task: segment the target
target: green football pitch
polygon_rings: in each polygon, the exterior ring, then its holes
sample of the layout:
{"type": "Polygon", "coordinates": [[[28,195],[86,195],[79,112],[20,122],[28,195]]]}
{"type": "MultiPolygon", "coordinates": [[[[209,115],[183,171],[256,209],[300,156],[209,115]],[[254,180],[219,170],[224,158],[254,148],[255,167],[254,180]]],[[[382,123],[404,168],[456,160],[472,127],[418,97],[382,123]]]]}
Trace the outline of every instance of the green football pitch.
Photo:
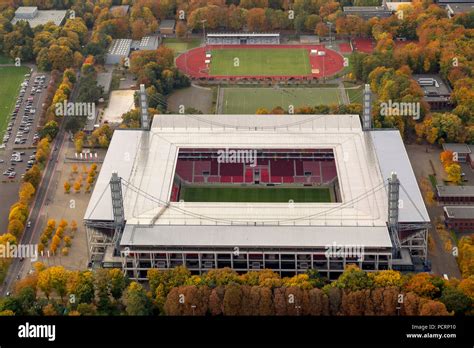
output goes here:
{"type": "Polygon", "coordinates": [[[343,99],[340,94],[340,90],[336,87],[306,88],[251,88],[244,87],[240,88],[223,88],[221,92],[222,97],[219,103],[222,103],[220,109],[223,114],[254,114],[258,108],[265,108],[269,111],[278,106],[282,107],[284,110],[288,111],[291,104],[295,108],[306,106],[341,104],[343,99]]]}
{"type": "Polygon", "coordinates": [[[184,187],[181,192],[180,198],[187,202],[236,202],[259,203],[268,202],[283,203],[292,200],[296,203],[331,202],[331,197],[329,188],[282,188],[276,187],[258,188],[236,187],[226,188],[228,187],[184,187]]]}
{"type": "Polygon", "coordinates": [[[302,48],[286,49],[258,48],[236,49],[227,49],[215,49],[211,50],[212,57],[210,67],[210,75],[231,76],[239,75],[244,76],[258,76],[262,75],[269,76],[283,76],[306,75],[311,74],[311,66],[309,60],[309,54],[307,50],[302,48]]]}
{"type": "Polygon", "coordinates": [[[10,115],[13,110],[16,100],[19,91],[20,85],[24,78],[24,74],[30,71],[27,67],[0,67],[0,136],[3,140],[3,135],[6,129],[7,123],[8,125],[10,115]]]}

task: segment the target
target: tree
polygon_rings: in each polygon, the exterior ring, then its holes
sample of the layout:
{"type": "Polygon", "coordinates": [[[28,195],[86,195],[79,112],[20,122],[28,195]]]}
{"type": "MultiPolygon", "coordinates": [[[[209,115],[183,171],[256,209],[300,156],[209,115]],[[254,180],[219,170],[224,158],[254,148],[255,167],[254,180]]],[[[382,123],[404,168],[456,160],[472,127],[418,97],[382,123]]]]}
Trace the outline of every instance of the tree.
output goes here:
{"type": "Polygon", "coordinates": [[[253,8],[247,11],[247,27],[249,31],[253,32],[266,31],[265,11],[264,9],[258,8],[253,8]]]}
{"type": "Polygon", "coordinates": [[[125,310],[128,315],[138,316],[149,315],[151,314],[151,302],[142,286],[136,282],[132,282],[128,287],[125,292],[124,296],[125,310]]]}
{"type": "Polygon", "coordinates": [[[41,180],[41,172],[38,166],[35,164],[25,173],[25,177],[23,179],[24,182],[28,182],[32,184],[35,189],[37,188],[41,180]]]}
{"type": "Polygon", "coordinates": [[[32,184],[28,182],[24,182],[20,187],[19,194],[19,200],[22,204],[29,205],[30,202],[35,193],[35,189],[33,185],[32,184]]]}
{"type": "Polygon", "coordinates": [[[14,220],[10,220],[8,224],[7,233],[9,233],[18,238],[23,232],[25,227],[21,221],[16,219],[12,219],[14,220]]]}
{"type": "Polygon", "coordinates": [[[41,130],[39,133],[40,137],[43,138],[47,136],[48,136],[52,139],[54,139],[59,131],[59,127],[57,122],[53,120],[46,123],[46,124],[41,130]]]}
{"type": "Polygon", "coordinates": [[[460,184],[462,180],[462,175],[461,177],[462,171],[461,166],[457,163],[453,163],[445,167],[446,172],[448,176],[448,180],[454,183],[459,184],[460,184]]]}
{"type": "Polygon", "coordinates": [[[455,314],[463,314],[467,312],[472,306],[472,300],[465,294],[461,291],[452,286],[444,287],[440,300],[446,307],[449,312],[454,311],[455,314]]]}
{"type": "Polygon", "coordinates": [[[446,310],[446,306],[442,303],[437,301],[429,300],[427,302],[423,303],[420,307],[419,315],[424,316],[445,316],[449,315],[448,311],[446,310]]]}
{"type": "Polygon", "coordinates": [[[124,290],[126,289],[128,281],[121,270],[119,269],[111,269],[110,271],[109,269],[110,287],[110,292],[113,298],[117,301],[121,298],[124,290]]]}
{"type": "Polygon", "coordinates": [[[440,160],[444,167],[446,167],[453,163],[453,152],[448,150],[441,152],[440,156],[440,160]]]}
{"type": "Polygon", "coordinates": [[[432,279],[433,277],[427,273],[419,273],[414,275],[406,282],[405,287],[405,291],[412,292],[420,296],[432,298],[439,292],[439,288],[438,288],[433,284],[432,279]]]}
{"type": "Polygon", "coordinates": [[[82,185],[80,181],[76,181],[73,186],[75,192],[78,193],[80,192],[82,185]]]}
{"type": "Polygon", "coordinates": [[[70,181],[66,181],[65,183],[64,181],[64,189],[65,193],[70,193],[71,185],[69,182],[70,181]]]}
{"type": "Polygon", "coordinates": [[[176,27],[175,31],[178,38],[183,38],[187,36],[187,27],[184,21],[178,21],[177,25],[176,23],[176,27]]]}

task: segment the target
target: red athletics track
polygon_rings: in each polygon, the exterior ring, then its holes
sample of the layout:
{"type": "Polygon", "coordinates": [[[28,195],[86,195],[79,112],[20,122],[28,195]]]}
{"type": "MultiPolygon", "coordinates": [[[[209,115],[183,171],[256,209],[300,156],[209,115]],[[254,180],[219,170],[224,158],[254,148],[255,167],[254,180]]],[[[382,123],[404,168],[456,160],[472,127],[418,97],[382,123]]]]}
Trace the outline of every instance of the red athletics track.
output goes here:
{"type": "Polygon", "coordinates": [[[212,78],[219,79],[242,78],[251,78],[258,79],[262,78],[283,79],[287,79],[291,78],[298,79],[304,79],[310,77],[319,78],[333,75],[343,69],[343,57],[335,51],[325,48],[324,45],[207,45],[209,46],[195,48],[188,51],[177,57],[176,64],[179,70],[191,77],[196,78],[212,78]],[[312,73],[305,75],[288,76],[264,75],[211,75],[206,71],[205,56],[206,51],[214,49],[227,49],[225,48],[255,49],[264,48],[287,49],[292,49],[303,48],[307,49],[312,69],[319,69],[319,73],[312,73]],[[310,56],[310,49],[322,50],[326,52],[326,56],[310,56]],[[323,60],[324,62],[324,70],[323,67],[323,60]]]}

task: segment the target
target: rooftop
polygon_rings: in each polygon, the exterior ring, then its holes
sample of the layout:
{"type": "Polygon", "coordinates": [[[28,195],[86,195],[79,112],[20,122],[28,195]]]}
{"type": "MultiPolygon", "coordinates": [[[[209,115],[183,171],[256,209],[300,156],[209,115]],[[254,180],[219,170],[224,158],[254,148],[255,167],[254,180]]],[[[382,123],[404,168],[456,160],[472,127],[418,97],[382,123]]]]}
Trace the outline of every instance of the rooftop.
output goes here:
{"type": "Polygon", "coordinates": [[[176,21],[171,19],[164,19],[166,20],[162,20],[159,26],[159,29],[173,29],[175,26],[176,21]]]}
{"type": "MultiPolygon", "coordinates": [[[[16,16],[12,19],[11,23],[14,24],[21,20],[28,21],[31,27],[33,28],[39,25],[44,25],[49,22],[53,22],[57,26],[61,25],[63,21],[66,16],[67,12],[66,10],[38,10],[36,15],[32,18],[19,18],[16,12],[16,16]]],[[[24,13],[19,15],[21,16],[26,14],[24,13]]]]}
{"type": "Polygon", "coordinates": [[[437,192],[439,197],[470,197],[474,196],[474,186],[449,186],[437,185],[436,188],[437,188],[437,192]]]}
{"type": "Polygon", "coordinates": [[[130,53],[131,46],[132,40],[130,39],[114,39],[109,47],[108,54],[122,56],[128,56],[130,53]]]}
{"type": "Polygon", "coordinates": [[[456,152],[460,154],[466,154],[471,153],[471,146],[467,145],[468,144],[456,143],[445,143],[442,145],[443,149],[443,150],[448,151],[456,152]]]}
{"type": "Polygon", "coordinates": [[[446,214],[449,218],[462,219],[474,219],[474,206],[446,206],[443,208],[446,214]]]}
{"type": "Polygon", "coordinates": [[[422,89],[425,95],[425,99],[428,101],[436,101],[440,100],[444,101],[449,99],[451,93],[451,89],[447,83],[442,79],[440,75],[432,74],[414,74],[412,77],[419,85],[422,89]]]}

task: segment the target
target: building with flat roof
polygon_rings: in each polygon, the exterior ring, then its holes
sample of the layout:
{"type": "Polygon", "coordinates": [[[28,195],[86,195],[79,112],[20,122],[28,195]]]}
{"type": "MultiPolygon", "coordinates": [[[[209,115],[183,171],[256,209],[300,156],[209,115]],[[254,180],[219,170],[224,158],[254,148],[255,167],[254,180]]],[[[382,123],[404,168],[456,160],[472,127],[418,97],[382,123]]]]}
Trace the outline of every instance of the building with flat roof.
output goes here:
{"type": "Polygon", "coordinates": [[[386,18],[390,17],[393,13],[393,11],[389,9],[385,6],[343,6],[343,13],[346,15],[352,15],[361,17],[367,20],[374,17],[381,18],[386,18]]]}
{"type": "Polygon", "coordinates": [[[15,16],[10,23],[15,24],[19,21],[23,20],[28,22],[32,28],[33,28],[39,25],[44,25],[49,22],[53,22],[54,24],[58,26],[62,25],[67,13],[67,10],[40,10],[36,7],[19,7],[15,12],[15,16]]]}
{"type": "Polygon", "coordinates": [[[429,104],[431,109],[434,110],[445,109],[451,107],[451,94],[452,90],[448,84],[448,83],[443,80],[440,75],[434,74],[414,74],[412,77],[418,84],[424,92],[424,97],[425,101],[429,104]]]}
{"type": "Polygon", "coordinates": [[[115,39],[114,41],[113,39],[106,55],[106,64],[113,65],[121,63],[123,59],[129,57],[131,49],[132,39],[115,39]]]}
{"type": "Polygon", "coordinates": [[[119,266],[133,279],[145,279],[148,268],[168,269],[183,264],[195,274],[216,268],[231,267],[240,272],[270,268],[283,275],[301,273],[313,268],[334,280],[348,263],[356,263],[365,271],[394,268],[412,270],[426,260],[427,230],[430,221],[401,137],[398,130],[363,131],[357,115],[156,115],[150,130],[115,130],[113,137],[84,217],[92,261],[106,267],[119,266]],[[213,188],[239,190],[276,190],[278,196],[284,190],[328,190],[328,199],[319,201],[285,200],[236,201],[232,199],[219,201],[219,196],[193,199],[186,192],[203,189],[204,194],[213,188]],[[255,151],[255,165],[218,160],[219,151],[228,148],[255,151]],[[363,247],[364,259],[348,256],[332,257],[327,248],[350,245],[363,247]],[[114,173],[120,178],[123,210],[112,201],[111,178],[114,173]],[[388,195],[395,189],[386,182],[395,172],[400,183],[396,194],[388,195]],[[119,229],[114,222],[118,211],[123,211],[124,224],[119,229]],[[119,254],[114,255],[110,248],[115,248],[119,254]],[[398,214],[395,218],[393,204],[398,214]]]}
{"type": "Polygon", "coordinates": [[[174,34],[175,27],[176,23],[176,21],[171,19],[165,19],[160,22],[159,28],[159,32],[163,35],[170,35],[174,34]]]}
{"type": "Polygon", "coordinates": [[[449,151],[453,152],[453,153],[457,159],[458,162],[464,163],[469,162],[469,158],[472,153],[473,146],[471,145],[459,143],[443,143],[442,146],[444,151],[449,151]]]}
{"type": "Polygon", "coordinates": [[[132,41],[131,48],[131,50],[155,50],[158,48],[159,44],[159,36],[155,35],[151,36],[146,36],[144,37],[140,40],[136,40],[132,41]]]}
{"type": "Polygon", "coordinates": [[[454,186],[436,185],[436,191],[437,199],[443,203],[456,204],[474,204],[474,186],[463,185],[463,186],[454,186]]]}
{"type": "Polygon", "coordinates": [[[449,3],[445,4],[445,7],[448,13],[449,18],[451,18],[457,15],[474,11],[474,2],[468,3],[464,3],[459,2],[455,3],[449,3]]]}
{"type": "Polygon", "coordinates": [[[457,231],[461,232],[470,231],[474,231],[474,206],[445,206],[443,209],[444,213],[445,223],[448,228],[457,231]]]}

